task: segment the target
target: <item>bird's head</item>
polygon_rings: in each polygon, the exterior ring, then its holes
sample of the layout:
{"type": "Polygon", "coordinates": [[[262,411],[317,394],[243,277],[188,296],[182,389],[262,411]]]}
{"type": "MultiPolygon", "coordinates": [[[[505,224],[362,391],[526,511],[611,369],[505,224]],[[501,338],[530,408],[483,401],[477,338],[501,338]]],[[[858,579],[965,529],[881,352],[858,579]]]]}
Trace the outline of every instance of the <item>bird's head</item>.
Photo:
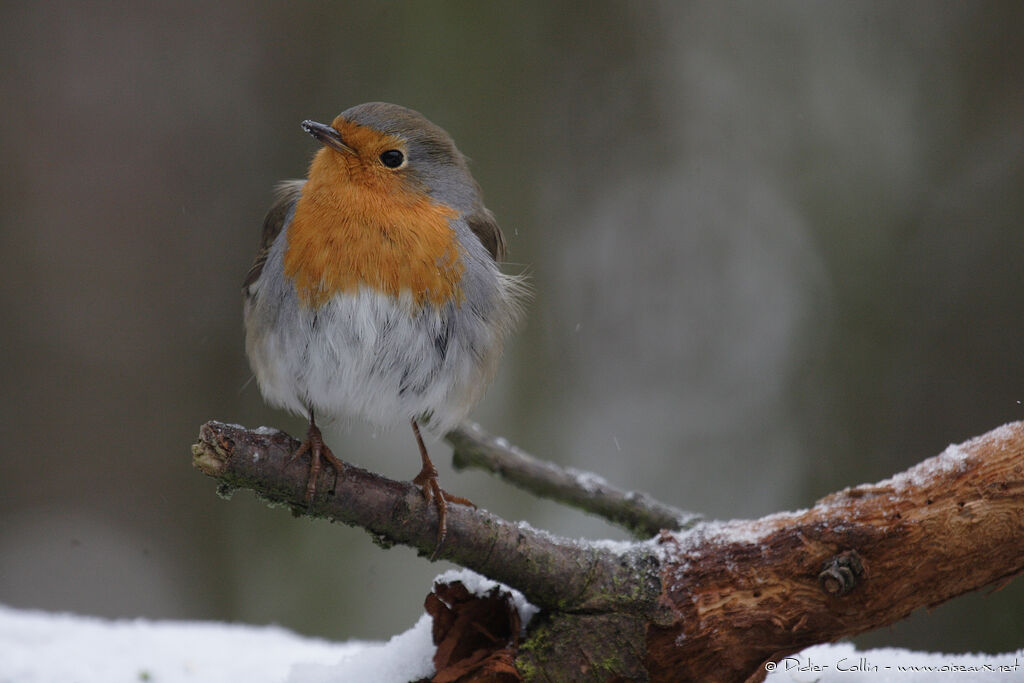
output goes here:
{"type": "Polygon", "coordinates": [[[376,102],[354,106],[335,118],[330,125],[307,120],[302,125],[304,130],[323,144],[311,164],[308,180],[312,187],[328,190],[335,184],[361,187],[374,192],[384,193],[393,201],[407,195],[410,199],[427,195],[434,201],[448,206],[460,212],[466,212],[481,202],[479,188],[469,172],[465,159],[447,133],[418,112],[398,105],[376,102]]]}

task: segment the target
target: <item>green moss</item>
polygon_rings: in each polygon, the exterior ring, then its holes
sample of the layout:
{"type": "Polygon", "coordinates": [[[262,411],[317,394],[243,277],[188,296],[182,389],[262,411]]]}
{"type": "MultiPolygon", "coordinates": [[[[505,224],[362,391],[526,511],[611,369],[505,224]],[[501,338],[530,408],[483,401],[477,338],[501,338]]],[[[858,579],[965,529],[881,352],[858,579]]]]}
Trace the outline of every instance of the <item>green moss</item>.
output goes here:
{"type": "Polygon", "coordinates": [[[643,638],[642,621],[631,616],[618,614],[555,614],[550,619],[530,628],[529,637],[521,644],[516,661],[517,668],[525,680],[569,680],[604,681],[612,678],[641,679],[646,676],[642,663],[634,654],[643,650],[640,644],[643,638]]]}

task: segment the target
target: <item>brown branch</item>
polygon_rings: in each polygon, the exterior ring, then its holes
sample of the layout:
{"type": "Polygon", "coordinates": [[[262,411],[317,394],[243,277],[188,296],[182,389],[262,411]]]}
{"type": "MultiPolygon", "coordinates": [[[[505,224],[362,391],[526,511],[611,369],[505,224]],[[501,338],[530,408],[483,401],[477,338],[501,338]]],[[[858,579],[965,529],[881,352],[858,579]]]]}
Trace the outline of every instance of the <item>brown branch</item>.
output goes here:
{"type": "MultiPolygon", "coordinates": [[[[324,472],[315,498],[308,507],[304,502],[310,456],[291,457],[301,443],[282,431],[264,428],[254,430],[218,422],[203,424],[198,441],[192,448],[194,466],[220,481],[222,493],[239,488],[251,489],[270,503],[289,505],[294,511],[366,529],[380,545],[404,544],[417,549],[421,555],[431,556],[437,542],[437,514],[435,506],[427,504],[419,488],[410,483],[390,480],[350,464],[336,482],[331,469],[324,472]]],[[[596,546],[585,546],[518,524],[510,523],[484,511],[450,503],[447,518],[447,539],[435,557],[449,560],[520,590],[534,605],[553,609],[632,610],[656,595],[656,580],[642,581],[644,563],[651,564],[640,551],[624,557],[596,546]],[[620,590],[627,582],[633,585],[632,590],[620,590]]]]}
{"type": "Polygon", "coordinates": [[[759,670],[763,663],[816,643],[831,641],[891,624],[921,607],[930,607],[985,586],[1001,585],[1024,570],[1024,423],[1015,422],[954,447],[891,479],[834,493],[804,512],[773,515],[760,520],[707,524],[687,534],[665,534],[661,540],[667,555],[660,571],[665,579],[662,601],[676,612],[675,624],[648,629],[646,640],[647,666],[653,671],[679,671],[679,680],[739,680],[759,670]]]}
{"type": "Polygon", "coordinates": [[[694,513],[686,512],[661,502],[642,492],[628,491],[615,487],[596,474],[566,469],[531,456],[503,439],[489,434],[476,424],[467,422],[447,434],[445,438],[453,447],[453,463],[458,470],[473,467],[494,473],[515,486],[540,496],[555,500],[601,517],[630,531],[638,538],[648,538],[665,529],[678,530],[690,528],[702,521],[702,517],[694,513]]]}
{"type": "MultiPolygon", "coordinates": [[[[532,621],[522,644],[509,643],[508,659],[527,680],[574,680],[735,681],[764,675],[763,664],[815,643],[830,641],[890,624],[920,607],[933,606],[968,591],[1003,583],[1024,570],[1024,423],[1013,423],[953,448],[892,479],[835,493],[804,512],[776,514],[759,520],[703,523],[686,532],[663,532],[656,543],[637,543],[625,554],[553,537],[472,509],[454,505],[449,514],[449,540],[441,555],[520,590],[545,613],[532,621]]],[[[196,466],[231,487],[251,487],[270,500],[301,507],[307,467],[287,464],[298,443],[283,433],[208,423],[193,449],[196,466]]],[[[387,543],[402,542],[429,554],[435,537],[436,514],[412,485],[393,482],[353,467],[339,481],[334,495],[323,493],[314,502],[313,513],[364,527],[387,543]]]]}

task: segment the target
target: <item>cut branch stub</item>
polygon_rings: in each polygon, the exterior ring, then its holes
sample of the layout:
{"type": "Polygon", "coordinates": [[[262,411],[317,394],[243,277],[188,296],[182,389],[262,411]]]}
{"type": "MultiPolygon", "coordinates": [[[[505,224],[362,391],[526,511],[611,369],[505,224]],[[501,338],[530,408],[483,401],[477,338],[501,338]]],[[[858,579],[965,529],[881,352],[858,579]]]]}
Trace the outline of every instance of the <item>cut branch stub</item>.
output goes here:
{"type": "Polygon", "coordinates": [[[863,561],[854,549],[843,552],[829,560],[818,577],[819,586],[827,594],[839,597],[847,594],[855,588],[859,580],[865,576],[865,569],[863,561]]]}

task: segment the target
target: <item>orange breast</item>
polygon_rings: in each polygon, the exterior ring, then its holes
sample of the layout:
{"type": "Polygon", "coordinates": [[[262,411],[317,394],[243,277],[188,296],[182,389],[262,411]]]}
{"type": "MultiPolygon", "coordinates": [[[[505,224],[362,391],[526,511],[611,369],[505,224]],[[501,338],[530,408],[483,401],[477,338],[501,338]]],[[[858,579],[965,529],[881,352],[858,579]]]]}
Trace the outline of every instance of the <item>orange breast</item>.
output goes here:
{"type": "Polygon", "coordinates": [[[458,285],[463,270],[454,233],[448,221],[458,214],[449,207],[435,203],[425,194],[403,190],[390,183],[357,182],[340,167],[331,172],[311,173],[297,206],[287,234],[288,244],[284,262],[285,274],[293,280],[301,300],[306,306],[317,307],[339,292],[355,292],[361,284],[393,296],[409,291],[417,307],[428,303],[438,307],[460,296],[458,285]]]}

